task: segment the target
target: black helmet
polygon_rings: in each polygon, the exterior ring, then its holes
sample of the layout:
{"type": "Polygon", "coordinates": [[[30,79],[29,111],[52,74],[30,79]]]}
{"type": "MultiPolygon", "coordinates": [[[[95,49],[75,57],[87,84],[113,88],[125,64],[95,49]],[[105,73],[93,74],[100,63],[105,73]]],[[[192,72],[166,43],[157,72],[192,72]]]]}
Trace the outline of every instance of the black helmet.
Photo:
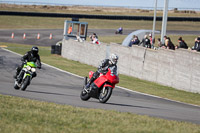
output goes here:
{"type": "Polygon", "coordinates": [[[34,55],[38,54],[39,50],[38,47],[33,47],[32,46],[31,51],[33,54],[34,55]]]}

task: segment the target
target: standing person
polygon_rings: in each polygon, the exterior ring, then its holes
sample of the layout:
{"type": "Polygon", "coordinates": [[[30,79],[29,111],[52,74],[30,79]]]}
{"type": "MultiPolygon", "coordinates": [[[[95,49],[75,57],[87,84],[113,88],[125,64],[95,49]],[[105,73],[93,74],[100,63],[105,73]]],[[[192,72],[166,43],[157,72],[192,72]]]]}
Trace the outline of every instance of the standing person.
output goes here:
{"type": "Polygon", "coordinates": [[[70,25],[68,29],[68,34],[71,34],[72,32],[72,25],[70,25]]]}
{"type": "Polygon", "coordinates": [[[182,37],[178,37],[180,38],[178,40],[179,44],[178,48],[181,48],[188,49],[188,47],[184,40],[183,41],[182,37]]]}
{"type": "Polygon", "coordinates": [[[152,38],[152,34],[149,34],[149,37],[151,46],[153,46],[155,43],[155,38],[152,38]]]}
{"type": "Polygon", "coordinates": [[[158,47],[162,47],[162,43],[160,38],[157,39],[158,42],[157,43],[158,47]]]}
{"type": "Polygon", "coordinates": [[[145,35],[144,38],[143,38],[141,43],[139,44],[142,45],[142,46],[147,48],[151,48],[151,46],[150,41],[147,35],[145,35]]]}
{"type": "MultiPolygon", "coordinates": [[[[31,51],[29,51],[21,58],[22,64],[17,67],[16,70],[16,74],[14,76],[15,80],[16,79],[23,67],[25,62],[32,62],[30,61],[37,63],[37,66],[40,70],[41,66],[41,62],[40,57],[38,53],[39,52],[39,48],[34,46],[34,47],[31,48],[31,51]]],[[[33,77],[36,77],[36,73],[35,74],[34,72],[33,77]]],[[[21,76],[20,78],[22,78],[21,76]]]]}
{"type": "Polygon", "coordinates": [[[93,75],[93,76],[85,87],[85,89],[89,89],[90,86],[94,81],[95,80],[99,77],[100,73],[104,73],[108,71],[108,67],[110,69],[112,74],[117,75],[117,68],[118,56],[115,54],[111,54],[110,59],[104,59],[101,64],[98,68],[98,69],[93,75]]]}

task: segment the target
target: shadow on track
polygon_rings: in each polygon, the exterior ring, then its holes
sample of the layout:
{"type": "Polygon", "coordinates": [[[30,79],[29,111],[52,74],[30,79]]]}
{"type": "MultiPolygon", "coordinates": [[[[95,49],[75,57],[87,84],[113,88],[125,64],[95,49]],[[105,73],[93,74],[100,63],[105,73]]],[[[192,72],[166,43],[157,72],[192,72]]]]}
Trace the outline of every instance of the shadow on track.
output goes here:
{"type": "Polygon", "coordinates": [[[36,91],[26,90],[26,92],[38,93],[42,94],[53,95],[66,96],[74,96],[76,95],[71,95],[58,93],[54,93],[41,91],[36,91]]]}
{"type": "Polygon", "coordinates": [[[158,109],[156,108],[148,107],[140,106],[136,106],[127,104],[123,104],[113,103],[105,103],[110,105],[119,106],[128,107],[139,108],[152,109],[158,109]]]}

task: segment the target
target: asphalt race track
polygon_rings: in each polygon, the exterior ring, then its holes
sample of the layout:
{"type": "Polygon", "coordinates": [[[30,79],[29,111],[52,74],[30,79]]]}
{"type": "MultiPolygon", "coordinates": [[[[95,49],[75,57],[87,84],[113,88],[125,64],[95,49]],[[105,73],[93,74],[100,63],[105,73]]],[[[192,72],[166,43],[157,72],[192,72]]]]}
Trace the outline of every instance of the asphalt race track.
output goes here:
{"type": "MultiPolygon", "coordinates": [[[[48,46],[55,45],[57,42],[62,40],[63,38],[63,29],[24,29],[22,30],[0,30],[0,42],[6,42],[24,44],[37,45],[44,46],[48,46]],[[23,34],[25,33],[26,35],[26,39],[23,39],[23,34]],[[39,33],[40,35],[40,39],[37,39],[37,34],[39,33]],[[12,33],[14,33],[14,38],[11,38],[12,33]],[[50,35],[51,33],[52,35],[52,39],[49,39],[50,35]]],[[[115,30],[117,29],[88,29],[88,36],[92,34],[93,32],[97,33],[98,36],[115,36],[115,30]]],[[[198,35],[199,33],[199,31],[167,31],[167,35],[175,34],[182,35],[186,34],[191,35],[198,35]]],[[[123,35],[127,35],[135,31],[135,29],[131,30],[131,29],[129,30],[125,29],[123,33],[123,35]]]]}
{"type": "Polygon", "coordinates": [[[143,115],[147,115],[171,120],[185,121],[200,124],[200,106],[194,106],[176,102],[141,94],[135,92],[127,91],[123,89],[115,88],[113,94],[109,100],[106,104],[101,104],[95,99],[91,99],[88,101],[82,101],[79,96],[81,91],[83,82],[83,78],[69,74],[43,64],[42,69],[37,71],[37,77],[32,80],[31,84],[26,91],[15,90],[13,87],[14,82],[13,75],[15,73],[15,69],[18,64],[20,64],[20,56],[0,48],[0,94],[8,95],[27,98],[32,99],[43,101],[52,102],[59,104],[63,104],[70,105],[78,107],[103,109],[110,110],[114,110],[122,112],[129,112],[143,115]]]}

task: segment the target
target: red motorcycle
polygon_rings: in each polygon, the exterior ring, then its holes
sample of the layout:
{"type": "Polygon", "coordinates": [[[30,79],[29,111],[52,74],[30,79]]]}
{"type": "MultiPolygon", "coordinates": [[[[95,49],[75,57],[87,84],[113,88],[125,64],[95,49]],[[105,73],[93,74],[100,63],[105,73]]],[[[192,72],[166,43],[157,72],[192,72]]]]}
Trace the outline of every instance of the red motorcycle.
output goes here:
{"type": "MultiPolygon", "coordinates": [[[[93,82],[88,90],[85,89],[85,85],[87,85],[88,81],[89,81],[87,76],[86,78],[85,76],[84,80],[84,84],[83,89],[80,95],[80,97],[83,101],[87,101],[88,100],[92,97],[93,98],[99,99],[99,102],[104,103],[106,103],[109,99],[112,93],[112,91],[115,87],[115,84],[119,83],[119,79],[118,75],[116,75],[112,74],[110,69],[108,67],[108,72],[105,74],[101,73],[99,77],[93,82]]],[[[89,79],[91,79],[94,73],[95,72],[91,71],[89,73],[89,79]]]]}

